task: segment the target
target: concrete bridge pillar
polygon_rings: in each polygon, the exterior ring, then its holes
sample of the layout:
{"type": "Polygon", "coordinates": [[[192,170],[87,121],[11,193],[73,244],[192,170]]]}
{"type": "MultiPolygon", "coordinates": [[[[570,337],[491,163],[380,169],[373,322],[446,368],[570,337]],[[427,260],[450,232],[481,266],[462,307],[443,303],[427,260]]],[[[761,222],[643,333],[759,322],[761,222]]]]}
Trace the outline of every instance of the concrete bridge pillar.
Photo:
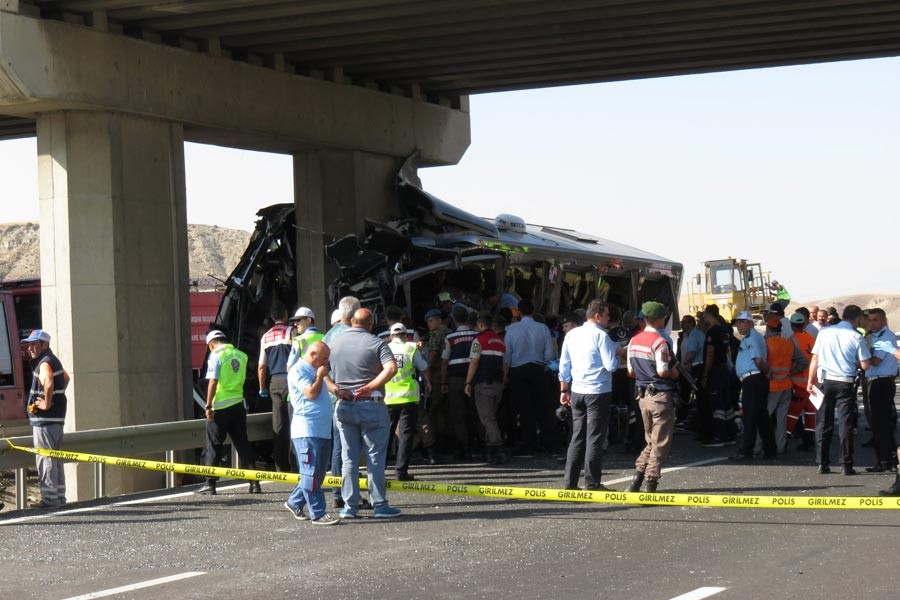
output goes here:
{"type": "MultiPolygon", "coordinates": [[[[79,430],[185,419],[191,401],[187,234],[182,124],[113,112],[69,110],[39,114],[37,118],[41,239],[43,325],[53,336],[52,346],[71,375],[66,430],[79,430]]],[[[107,470],[107,494],[163,487],[163,475],[130,469],[107,470]]],[[[67,483],[69,500],[87,499],[93,492],[93,472],[90,465],[67,465],[67,483]]]]}
{"type": "Polygon", "coordinates": [[[317,317],[317,324],[322,331],[328,330],[331,307],[326,300],[327,286],[339,275],[333,261],[325,256],[324,246],[350,233],[363,235],[365,218],[383,222],[395,215],[397,207],[394,180],[403,161],[399,158],[360,151],[316,150],[294,153],[294,177],[297,232],[297,279],[299,291],[299,303],[312,308],[317,317]]]}

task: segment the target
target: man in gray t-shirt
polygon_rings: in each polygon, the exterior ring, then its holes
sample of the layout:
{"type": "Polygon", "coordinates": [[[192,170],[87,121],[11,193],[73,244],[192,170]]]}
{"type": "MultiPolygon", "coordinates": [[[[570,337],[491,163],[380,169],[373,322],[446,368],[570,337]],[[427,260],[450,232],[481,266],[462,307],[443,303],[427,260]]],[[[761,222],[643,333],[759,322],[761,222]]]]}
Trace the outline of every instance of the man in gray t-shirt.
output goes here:
{"type": "Polygon", "coordinates": [[[359,493],[359,450],[365,445],[367,456],[368,490],[376,518],[399,517],[400,511],[389,506],[386,498],[385,465],[390,429],[389,412],[383,401],[385,384],[396,374],[397,366],[393,355],[385,342],[370,334],[375,319],[369,309],[358,309],[353,316],[350,327],[332,340],[330,365],[333,379],[329,383],[329,391],[337,396],[338,400],[335,410],[335,416],[342,443],[342,495],[345,506],[341,513],[341,518],[355,518],[358,509],[359,493]]]}

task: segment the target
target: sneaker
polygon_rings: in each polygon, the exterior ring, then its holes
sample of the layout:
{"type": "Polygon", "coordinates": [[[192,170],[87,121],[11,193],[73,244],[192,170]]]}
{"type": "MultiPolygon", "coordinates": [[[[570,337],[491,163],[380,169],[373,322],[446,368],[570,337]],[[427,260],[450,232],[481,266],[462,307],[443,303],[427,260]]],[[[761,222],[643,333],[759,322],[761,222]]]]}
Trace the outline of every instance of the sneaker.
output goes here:
{"type": "Polygon", "coordinates": [[[398,517],[402,514],[400,510],[389,506],[384,506],[375,509],[374,514],[375,518],[391,518],[398,517]]]}
{"type": "Polygon", "coordinates": [[[325,526],[332,525],[337,525],[341,523],[341,519],[334,517],[328,513],[325,513],[324,515],[317,519],[311,521],[313,525],[321,525],[325,526]]]}
{"type": "Polygon", "coordinates": [[[351,519],[356,519],[357,517],[356,513],[352,512],[345,508],[345,509],[341,510],[340,513],[340,519],[344,520],[351,519]]]}
{"type": "Polygon", "coordinates": [[[309,520],[309,517],[304,513],[302,508],[294,508],[289,505],[287,501],[282,505],[291,512],[295,519],[302,521],[309,520]]]}

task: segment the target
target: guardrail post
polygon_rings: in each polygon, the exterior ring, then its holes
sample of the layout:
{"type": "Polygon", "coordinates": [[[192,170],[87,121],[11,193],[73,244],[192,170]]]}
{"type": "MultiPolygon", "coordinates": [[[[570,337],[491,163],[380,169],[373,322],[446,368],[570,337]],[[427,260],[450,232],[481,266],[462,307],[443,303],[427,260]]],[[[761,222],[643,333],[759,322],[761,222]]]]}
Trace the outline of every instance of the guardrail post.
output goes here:
{"type": "Polygon", "coordinates": [[[94,463],[94,495],[95,499],[105,497],[105,466],[101,463],[94,463]]]}
{"type": "MultiPolygon", "coordinates": [[[[175,473],[171,471],[166,471],[165,477],[165,481],[166,489],[171,489],[175,487],[175,473]]],[[[165,453],[165,461],[169,463],[175,463],[175,450],[167,450],[165,453]]]]}
{"type": "Polygon", "coordinates": [[[15,471],[16,499],[16,506],[17,510],[22,510],[26,507],[27,495],[27,476],[25,468],[17,468],[15,471]]]}

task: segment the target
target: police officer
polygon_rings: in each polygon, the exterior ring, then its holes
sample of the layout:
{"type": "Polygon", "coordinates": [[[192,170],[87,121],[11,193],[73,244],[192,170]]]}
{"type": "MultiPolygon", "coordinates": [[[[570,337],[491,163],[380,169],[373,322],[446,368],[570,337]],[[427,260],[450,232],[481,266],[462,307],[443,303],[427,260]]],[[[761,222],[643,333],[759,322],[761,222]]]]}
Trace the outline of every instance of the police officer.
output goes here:
{"type": "MultiPolygon", "coordinates": [[[[205,465],[218,467],[224,454],[224,442],[229,435],[238,453],[240,468],[252,469],[255,461],[254,453],[247,439],[246,424],[246,413],[243,390],[248,356],[226,341],[224,333],[218,330],[211,330],[205,338],[210,352],[206,377],[208,381],[206,404],[206,436],[205,465]]],[[[215,495],[217,477],[208,477],[206,484],[197,493],[215,495]]],[[[251,481],[249,485],[249,493],[261,493],[260,481],[251,481]]]]}
{"type": "Polygon", "coordinates": [[[441,391],[447,399],[448,418],[456,446],[455,455],[457,459],[466,460],[471,458],[468,447],[467,412],[467,397],[464,390],[470,359],[471,344],[478,333],[468,325],[468,314],[465,308],[453,307],[453,317],[457,325],[457,331],[445,335],[441,360],[441,391]]]}
{"type": "Polygon", "coordinates": [[[895,452],[897,445],[894,432],[896,423],[894,400],[896,389],[895,379],[898,372],[898,362],[893,353],[875,349],[874,344],[885,341],[896,350],[896,335],[888,328],[885,312],[880,307],[868,310],[868,328],[872,333],[872,365],[866,372],[866,377],[876,457],[876,464],[865,469],[869,472],[882,472],[896,470],[896,457],[895,452]]]}
{"type": "Polygon", "coordinates": [[[507,368],[504,359],[506,349],[503,339],[492,327],[494,318],[488,311],[478,314],[477,322],[478,334],[470,347],[470,358],[464,390],[467,395],[473,398],[477,412],[485,433],[485,444],[487,463],[498,464],[507,462],[508,458],[503,448],[503,439],[498,420],[498,412],[507,378],[507,368]]]}
{"type": "Polygon", "coordinates": [[[293,329],[288,322],[288,314],[285,307],[279,300],[272,304],[270,316],[274,322],[273,326],[262,336],[260,344],[260,355],[257,369],[260,400],[265,401],[271,398],[273,449],[276,470],[291,471],[290,410],[289,412],[287,374],[293,329]]]}
{"type": "Polygon", "coordinates": [[[736,461],[752,460],[757,434],[762,438],[764,457],[771,460],[777,457],[773,426],[767,410],[769,390],[769,370],[767,361],[768,351],[765,340],[754,328],[754,320],[749,312],[743,311],[736,317],[735,326],[742,337],[735,365],[735,373],[741,383],[742,405],[742,416],[744,428],[742,449],[729,459],[736,461]]]}
{"type": "Polygon", "coordinates": [[[408,471],[413,440],[418,418],[418,405],[420,398],[420,390],[416,372],[422,373],[426,384],[426,395],[431,393],[431,379],[427,361],[419,351],[416,343],[407,341],[407,327],[399,321],[391,326],[389,347],[397,364],[397,373],[385,386],[385,403],[389,410],[391,421],[391,431],[397,430],[398,444],[395,465],[396,479],[402,481],[411,481],[415,479],[408,471]]]}
{"type": "Polygon", "coordinates": [[[322,341],[325,335],[318,330],[315,325],[315,316],[312,310],[307,307],[299,307],[291,319],[295,332],[291,342],[291,348],[287,363],[288,370],[299,360],[304,356],[307,348],[316,341],[322,341]]]}
{"type": "Polygon", "coordinates": [[[839,432],[841,441],[842,471],[843,475],[856,475],[853,465],[853,445],[852,418],[855,401],[854,382],[858,367],[867,372],[871,365],[871,355],[868,347],[856,327],[862,316],[862,310],[857,305],[849,305],[844,308],[841,321],[820,331],[813,348],[806,391],[812,393],[816,383],[817,372],[820,368],[824,373],[823,392],[824,398],[817,412],[816,427],[816,438],[818,458],[818,474],[830,474],[830,447],[833,436],[835,411],[839,414],[839,432]]]}
{"type": "Polygon", "coordinates": [[[660,333],[665,324],[667,309],[663,304],[651,301],[643,303],[642,310],[646,324],[644,329],[630,340],[627,352],[627,366],[629,374],[635,378],[638,399],[644,427],[646,445],[635,463],[635,473],[627,491],[638,492],[646,477],[645,492],[656,493],[662,468],[668,457],[675,423],[674,398],[676,383],[680,376],[678,366],[671,359],[672,352],[668,342],[660,333]]]}

